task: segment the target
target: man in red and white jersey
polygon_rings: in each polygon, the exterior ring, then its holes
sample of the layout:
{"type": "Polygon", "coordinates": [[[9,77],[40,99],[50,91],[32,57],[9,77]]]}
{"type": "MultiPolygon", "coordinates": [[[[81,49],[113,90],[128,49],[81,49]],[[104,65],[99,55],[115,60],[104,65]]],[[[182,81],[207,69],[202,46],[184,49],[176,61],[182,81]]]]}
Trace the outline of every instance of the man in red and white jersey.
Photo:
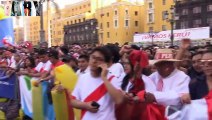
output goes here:
{"type": "Polygon", "coordinates": [[[26,74],[32,77],[38,77],[42,78],[47,76],[50,72],[52,64],[49,59],[47,52],[43,49],[42,49],[38,52],[39,56],[39,57],[41,61],[35,68],[34,70],[38,73],[28,73],[26,74]]]}
{"type": "Polygon", "coordinates": [[[121,104],[123,100],[123,94],[120,90],[120,83],[118,79],[114,76],[110,74],[108,74],[108,63],[110,62],[111,58],[110,52],[109,52],[107,48],[103,47],[100,47],[93,50],[90,56],[89,66],[91,71],[87,73],[80,76],[74,90],[73,89],[71,103],[74,108],[77,108],[82,110],[81,119],[84,120],[116,120],[115,115],[115,104],[121,104]]]}

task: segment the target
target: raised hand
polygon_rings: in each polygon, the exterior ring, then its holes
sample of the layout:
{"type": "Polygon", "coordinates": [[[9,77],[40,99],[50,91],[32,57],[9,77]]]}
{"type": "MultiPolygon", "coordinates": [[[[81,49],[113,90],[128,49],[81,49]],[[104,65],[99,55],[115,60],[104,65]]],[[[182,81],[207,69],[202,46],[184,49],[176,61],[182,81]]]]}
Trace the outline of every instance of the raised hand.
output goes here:
{"type": "Polygon", "coordinates": [[[182,39],[181,44],[181,48],[184,49],[188,49],[191,45],[191,40],[189,39],[182,39]]]}
{"type": "Polygon", "coordinates": [[[101,69],[101,77],[104,81],[105,77],[107,80],[108,69],[108,65],[105,63],[101,64],[99,66],[101,69]]]}

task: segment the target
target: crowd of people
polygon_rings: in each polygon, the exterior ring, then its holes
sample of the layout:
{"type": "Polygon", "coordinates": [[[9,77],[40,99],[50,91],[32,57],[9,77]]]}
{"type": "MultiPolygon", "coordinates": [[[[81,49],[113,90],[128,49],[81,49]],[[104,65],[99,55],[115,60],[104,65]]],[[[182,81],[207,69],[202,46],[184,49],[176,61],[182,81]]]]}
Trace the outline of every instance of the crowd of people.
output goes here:
{"type": "MultiPolygon", "coordinates": [[[[24,75],[38,78],[34,85],[37,86],[44,81],[48,81],[53,84],[52,88],[56,88],[59,92],[65,89],[61,84],[55,84],[54,69],[65,64],[72,68],[78,77],[77,83],[73,91],[69,91],[71,106],[75,108],[82,110],[81,117],[82,120],[161,120],[172,119],[169,116],[175,112],[172,112],[165,113],[167,107],[171,107],[174,111],[181,110],[185,104],[192,104],[192,100],[198,100],[206,97],[210,99],[210,93],[212,89],[212,45],[208,45],[200,47],[192,47],[190,39],[183,39],[180,46],[173,46],[166,48],[156,46],[152,46],[144,48],[136,45],[127,45],[120,46],[117,44],[110,44],[98,46],[94,45],[81,45],[59,46],[48,48],[45,46],[40,46],[40,48],[30,48],[26,45],[18,48],[12,47],[0,48],[0,73],[5,73],[6,76],[10,76],[16,73],[17,76],[24,75]]],[[[181,120],[190,120],[189,117],[181,116],[181,120]]]]}

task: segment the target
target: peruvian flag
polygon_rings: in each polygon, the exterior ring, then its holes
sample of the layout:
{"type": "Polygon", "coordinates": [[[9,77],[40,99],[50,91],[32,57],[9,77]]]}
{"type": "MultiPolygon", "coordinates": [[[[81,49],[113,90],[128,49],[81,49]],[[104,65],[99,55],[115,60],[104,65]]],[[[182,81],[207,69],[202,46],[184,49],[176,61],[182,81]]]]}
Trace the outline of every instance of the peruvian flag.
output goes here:
{"type": "Polygon", "coordinates": [[[191,104],[186,105],[185,104],[181,110],[176,110],[178,109],[172,108],[170,110],[170,106],[166,108],[166,116],[168,120],[212,120],[212,91],[210,91],[208,95],[205,98],[197,100],[192,100],[191,104]],[[172,112],[172,114],[168,114],[171,112],[172,112]]]}

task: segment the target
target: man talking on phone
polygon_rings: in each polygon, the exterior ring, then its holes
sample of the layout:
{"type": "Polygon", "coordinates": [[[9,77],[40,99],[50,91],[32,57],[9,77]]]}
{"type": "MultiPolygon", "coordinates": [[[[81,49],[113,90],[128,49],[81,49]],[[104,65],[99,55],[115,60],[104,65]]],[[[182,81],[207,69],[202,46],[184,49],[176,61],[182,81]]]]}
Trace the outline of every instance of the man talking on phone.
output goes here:
{"type": "Polygon", "coordinates": [[[112,59],[110,53],[106,47],[100,47],[93,50],[90,56],[89,64],[90,70],[91,71],[87,73],[80,76],[78,80],[74,90],[73,90],[71,103],[74,108],[77,108],[82,110],[81,119],[84,120],[116,120],[115,115],[115,104],[121,104],[123,100],[123,94],[120,90],[120,83],[119,81],[114,75],[108,74],[108,65],[111,59],[112,59]]]}

